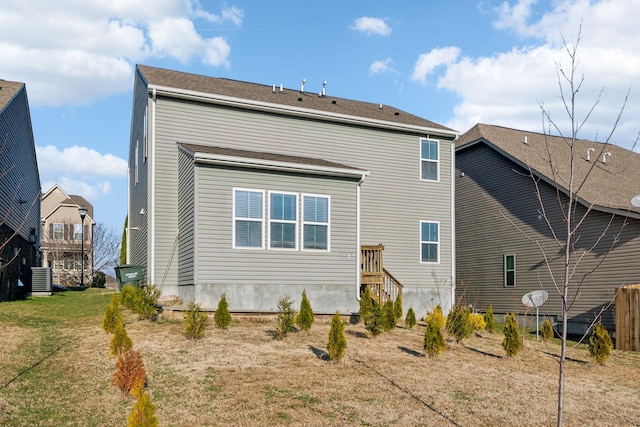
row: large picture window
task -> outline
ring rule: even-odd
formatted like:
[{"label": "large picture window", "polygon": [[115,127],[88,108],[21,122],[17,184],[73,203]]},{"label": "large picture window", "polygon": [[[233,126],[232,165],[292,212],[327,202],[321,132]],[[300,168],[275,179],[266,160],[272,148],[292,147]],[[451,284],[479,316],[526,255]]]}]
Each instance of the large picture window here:
[{"label": "large picture window", "polygon": [[329,250],[329,197],[312,195],[303,195],[303,249]]},{"label": "large picture window", "polygon": [[280,248],[293,249],[297,248],[297,194],[277,193],[274,192],[270,194],[269,206],[270,205],[269,225],[269,248]]},{"label": "large picture window", "polygon": [[438,181],[439,179],[439,143],[437,140],[425,139],[421,139],[421,180]]},{"label": "large picture window", "polygon": [[264,227],[264,191],[236,189],[234,191],[234,247],[260,248],[264,247],[263,231]]},{"label": "large picture window", "polygon": [[439,222],[433,222],[421,221],[421,262],[428,263],[439,263]]}]

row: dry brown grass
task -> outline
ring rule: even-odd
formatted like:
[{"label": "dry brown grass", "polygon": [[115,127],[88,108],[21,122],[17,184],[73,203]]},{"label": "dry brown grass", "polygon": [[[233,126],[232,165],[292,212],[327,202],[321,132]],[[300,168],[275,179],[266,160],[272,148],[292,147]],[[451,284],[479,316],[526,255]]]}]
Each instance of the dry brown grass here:
[{"label": "dry brown grass", "polygon": [[[408,330],[400,328],[372,339],[361,325],[346,325],[347,350],[343,360],[337,364],[326,360],[329,320],[316,321],[310,332],[291,333],[283,340],[275,340],[275,322],[234,321],[228,332],[209,327],[203,339],[195,342],[184,337],[182,322],[161,320],[157,323],[136,320],[135,316],[125,315],[128,333],[143,357],[148,379],[148,390],[162,425],[175,426],[253,425],[260,426],[296,425],[315,426],[387,425],[472,426],[554,425],[559,346],[527,340],[521,353],[513,359],[505,358],[501,345],[502,335],[483,333],[457,344],[448,341],[446,351],[436,359],[425,357],[422,350],[423,326]],[[0,391],[0,425],[49,425],[122,426],[134,401],[108,385],[117,359],[108,355],[110,337],[100,329],[100,315],[92,323],[68,328],[70,344],[40,363],[41,374],[20,377]],[[565,426],[640,425],[640,354],[614,351],[606,367],[591,364],[586,349],[569,349],[567,368]],[[40,381],[41,393],[26,403],[22,393],[27,381]],[[43,405],[52,413],[27,423],[15,414],[42,410]],[[11,373],[0,367],[2,379],[11,378]]]}]

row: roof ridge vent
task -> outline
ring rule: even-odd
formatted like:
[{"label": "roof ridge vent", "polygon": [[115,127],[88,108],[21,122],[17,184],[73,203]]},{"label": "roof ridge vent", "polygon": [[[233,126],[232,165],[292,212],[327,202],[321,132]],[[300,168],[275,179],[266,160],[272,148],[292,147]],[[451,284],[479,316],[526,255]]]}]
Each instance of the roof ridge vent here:
[{"label": "roof ridge vent", "polygon": [[587,149],[586,157],[586,161],[590,162],[591,160],[590,155],[591,157],[591,152],[595,151],[595,148],[592,147]]}]

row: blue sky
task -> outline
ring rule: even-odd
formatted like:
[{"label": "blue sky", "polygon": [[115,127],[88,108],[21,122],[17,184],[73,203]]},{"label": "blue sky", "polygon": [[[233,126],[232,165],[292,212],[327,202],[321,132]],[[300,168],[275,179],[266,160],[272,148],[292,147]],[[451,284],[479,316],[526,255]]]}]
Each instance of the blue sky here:
[{"label": "blue sky", "polygon": [[297,89],[304,77],[307,91],[319,91],[325,79],[329,95],[391,105],[462,132],[479,122],[541,132],[540,104],[544,104],[560,127],[566,126],[566,116],[560,103],[556,65],[569,66],[562,38],[574,44],[582,21],[578,72],[585,80],[578,97],[579,112],[584,116],[604,88],[599,104],[578,136],[602,141],[611,130],[628,90],[632,90],[612,142],[630,149],[640,130],[640,94],[634,86],[640,79],[640,33],[637,29],[640,2],[636,0],[600,1],[589,0],[517,1],[343,1],[305,2],[297,1],[117,0],[3,0],[0,15],[0,79],[26,82],[43,191],[57,183],[70,194],[80,194],[94,204],[95,219],[120,233],[126,213],[127,166],[134,66],[138,63],[190,72]]}]

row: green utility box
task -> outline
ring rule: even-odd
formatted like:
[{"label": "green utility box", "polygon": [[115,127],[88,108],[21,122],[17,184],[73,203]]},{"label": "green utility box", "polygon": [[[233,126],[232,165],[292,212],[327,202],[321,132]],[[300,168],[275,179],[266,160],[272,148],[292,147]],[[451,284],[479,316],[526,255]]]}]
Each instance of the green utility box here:
[{"label": "green utility box", "polygon": [[126,265],[116,266],[115,269],[116,278],[118,283],[119,292],[124,284],[131,284],[136,287],[140,286],[139,285],[139,281],[143,279],[143,266],[137,265]]}]

